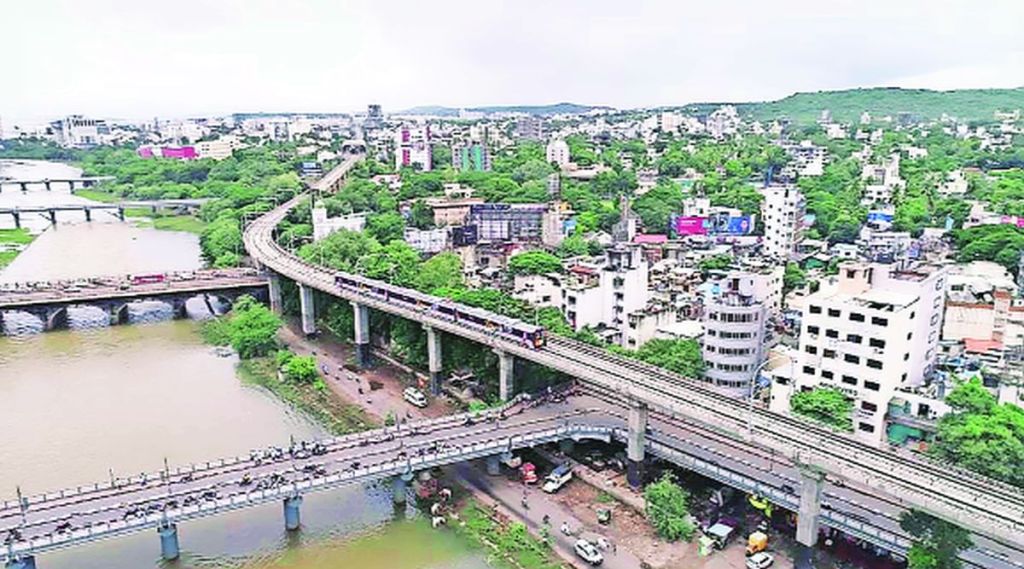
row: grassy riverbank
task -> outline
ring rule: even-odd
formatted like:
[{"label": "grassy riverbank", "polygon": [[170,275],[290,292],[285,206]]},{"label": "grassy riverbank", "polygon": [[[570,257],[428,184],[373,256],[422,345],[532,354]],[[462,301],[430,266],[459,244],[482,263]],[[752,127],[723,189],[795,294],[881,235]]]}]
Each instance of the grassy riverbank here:
[{"label": "grassy riverbank", "polygon": [[26,229],[0,229],[0,270],[11,263],[24,247],[31,243],[34,238]]},{"label": "grassy riverbank", "polygon": [[451,524],[456,534],[479,545],[489,552],[488,559],[489,563],[502,567],[509,567],[519,569],[558,569],[565,566],[545,542],[531,535],[522,522],[505,520],[471,499],[459,510],[460,523]]},{"label": "grassy riverbank", "polygon": [[373,420],[359,406],[341,402],[320,379],[311,384],[299,384],[278,379],[275,359],[267,357],[242,360],[238,366],[238,375],[245,384],[256,385],[268,390],[283,401],[307,414],[332,434],[338,435],[365,430],[376,426]]}]

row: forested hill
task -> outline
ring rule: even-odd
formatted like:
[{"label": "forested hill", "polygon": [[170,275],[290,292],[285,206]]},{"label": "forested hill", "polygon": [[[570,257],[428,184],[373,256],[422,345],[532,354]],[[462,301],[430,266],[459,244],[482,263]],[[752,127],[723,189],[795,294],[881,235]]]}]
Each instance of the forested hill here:
[{"label": "forested hill", "polygon": [[968,121],[992,121],[994,111],[1024,110],[1024,87],[1013,89],[977,89],[946,91],[935,91],[922,89],[878,88],[798,93],[776,101],[757,103],[745,103],[737,105],[741,113],[763,120],[785,116],[798,123],[813,123],[824,109],[830,110],[834,121],[843,122],[853,122],[858,120],[862,112],[867,111],[874,117],[889,115],[895,117],[900,113],[910,113],[916,119],[940,119],[943,113]]}]

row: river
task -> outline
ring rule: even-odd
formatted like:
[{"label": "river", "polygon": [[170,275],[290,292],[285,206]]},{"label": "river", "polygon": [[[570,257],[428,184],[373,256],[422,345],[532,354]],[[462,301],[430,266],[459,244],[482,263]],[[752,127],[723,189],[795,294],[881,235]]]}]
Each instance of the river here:
[{"label": "river", "polygon": [[[28,494],[108,479],[112,468],[116,477],[161,469],[165,458],[172,465],[249,452],[251,448],[288,444],[290,437],[308,438],[324,434],[318,426],[262,390],[241,384],[234,371],[235,359],[220,357],[200,340],[195,321],[170,321],[168,306],[155,302],[135,305],[128,326],[106,327],[106,316],[97,308],[85,306],[69,310],[70,330],[39,334],[35,316],[7,312],[4,323],[20,335],[0,338],[0,430],[5,438],[0,460],[0,497],[11,498],[19,485]],[[171,566],[180,568],[325,569],[356,567],[363,569],[486,569],[485,559],[449,532],[435,532],[409,511],[410,520],[396,520],[389,487],[368,485],[308,496],[302,506],[302,531],[291,535],[285,532],[279,503],[187,523],[179,527],[183,558]],[[45,231],[0,275],[0,280],[43,280],[198,268],[201,264],[197,238],[189,234],[137,228],[114,220],[88,223],[72,219],[54,228],[32,226]],[[167,567],[159,558],[159,541],[154,531],[48,554],[37,559],[40,569],[131,569]],[[19,204],[59,204],[73,198],[66,190],[22,192],[5,187],[0,196],[0,208]],[[1,175],[13,177],[59,177],[67,166],[49,163],[29,163],[32,173],[14,171],[8,161]],[[206,310],[193,300],[189,312],[200,319]]]},{"label": "river", "polygon": [[[113,467],[115,477],[161,469],[165,457],[172,465],[242,453],[271,444],[287,445],[290,437],[309,438],[323,434],[319,427],[262,390],[244,385],[234,375],[235,358],[220,357],[199,339],[194,321],[178,321],[80,331],[62,331],[16,338],[0,338],[0,400],[4,405],[0,427],[6,438],[0,472],[0,496],[12,498],[18,485],[28,494],[107,479]],[[179,529],[182,551],[181,568],[222,567],[257,569],[323,569],[355,566],[361,569],[484,568],[485,561],[449,532],[436,532],[420,519],[395,523],[389,486],[368,485],[308,496],[302,505],[302,532],[288,536],[284,530],[280,505],[275,504],[182,524]],[[45,569],[133,569],[162,566],[156,532],[144,533],[41,556],[39,566]]]}]

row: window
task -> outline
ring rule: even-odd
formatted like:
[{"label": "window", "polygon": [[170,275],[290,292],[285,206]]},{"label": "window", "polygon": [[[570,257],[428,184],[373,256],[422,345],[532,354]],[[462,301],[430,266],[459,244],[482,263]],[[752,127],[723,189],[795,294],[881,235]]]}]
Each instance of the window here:
[{"label": "window", "polygon": [[904,361],[908,361],[910,356],[909,352],[907,353],[905,353],[903,359]]},{"label": "window", "polygon": [[886,318],[872,316],[871,323],[874,325],[885,327],[888,325],[888,319]]},{"label": "window", "polygon": [[916,314],[917,313],[912,311],[909,317],[911,320],[915,318]]},{"label": "window", "polygon": [[809,307],[809,310],[811,314],[821,314],[822,310],[820,306],[815,306],[813,305]]},{"label": "window", "polygon": [[885,348],[886,344],[885,340],[880,339],[876,338],[870,338],[869,341],[869,345],[874,348],[878,348],[883,349]]},{"label": "window", "polygon": [[840,317],[841,313],[841,311],[837,309],[828,309],[828,316],[831,317],[836,317],[836,318]]},{"label": "window", "polygon": [[872,359],[868,359],[867,361],[867,365],[869,368],[878,369],[882,369],[883,366],[881,361]]},{"label": "window", "polygon": [[803,366],[803,373],[809,375],[815,375],[815,368],[811,366]]},{"label": "window", "polygon": [[827,379],[833,379],[835,374],[831,371],[827,370],[823,370],[821,373],[822,378]]},{"label": "window", "polygon": [[879,391],[880,390],[880,386],[881,385],[876,382],[866,381],[864,385],[865,388],[869,390],[875,391]]},{"label": "window", "polygon": [[817,347],[812,345],[808,345],[805,347],[805,351],[810,354],[817,354]]},{"label": "window", "polygon": [[862,342],[862,338],[860,335],[854,334],[848,334],[846,338],[847,341],[853,343],[857,344],[861,344]]},{"label": "window", "polygon": [[833,359],[836,357],[836,350],[826,349],[824,350],[823,351],[823,357]]},{"label": "window", "polygon": [[838,338],[838,330],[828,329],[826,331],[826,337],[831,338]]},{"label": "window", "polygon": [[871,413],[876,412],[878,408],[876,404],[871,402],[866,401],[862,401],[861,406],[862,409]]},{"label": "window", "polygon": [[857,385],[857,379],[854,377],[846,375],[842,375],[842,381],[844,384],[853,385]]},{"label": "window", "polygon": [[819,334],[820,330],[818,326],[808,326],[808,333],[816,335]]},{"label": "window", "polygon": [[859,422],[859,430],[870,433],[872,433],[875,431],[875,427],[872,425],[868,423],[861,422],[860,424]]},{"label": "window", "polygon": [[865,317],[863,314],[857,313],[850,313],[849,318],[851,321],[858,322],[863,322],[865,321]]},{"label": "window", "polygon": [[713,329],[709,329],[707,332],[707,335],[711,336],[715,336],[717,335],[717,331]]},{"label": "window", "polygon": [[848,362],[849,363],[859,364],[861,359],[857,356],[852,354],[845,354],[844,357],[844,361]]}]

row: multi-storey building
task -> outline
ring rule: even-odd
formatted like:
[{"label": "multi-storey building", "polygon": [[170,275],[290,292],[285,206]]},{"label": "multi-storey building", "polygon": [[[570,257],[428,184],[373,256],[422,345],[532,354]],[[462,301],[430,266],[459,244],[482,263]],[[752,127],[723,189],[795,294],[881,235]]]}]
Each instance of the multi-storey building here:
[{"label": "multi-storey building", "polygon": [[765,256],[780,260],[788,260],[795,251],[803,236],[805,205],[804,197],[799,190],[791,186],[767,186],[761,190],[764,197],[762,208],[765,235],[763,252]]},{"label": "multi-storey building", "polygon": [[768,312],[764,303],[755,296],[755,276],[749,273],[735,272],[711,284],[705,295],[702,319],[704,334],[702,353],[705,364],[705,379],[715,385],[741,393],[749,389],[755,371],[762,361],[766,322],[768,318]]},{"label": "multi-storey building", "polygon": [[555,139],[548,143],[546,147],[546,158],[547,162],[557,164],[559,168],[563,168],[569,164],[571,160],[569,146],[563,139]]},{"label": "multi-storey building", "polygon": [[109,128],[103,119],[91,119],[78,115],[72,115],[54,123],[53,126],[58,135],[60,144],[66,147],[85,147],[94,146],[101,143],[103,135],[109,134]]},{"label": "multi-storey building", "polygon": [[855,401],[854,429],[858,437],[875,445],[885,438],[885,411],[898,388],[921,385],[934,368],[943,318],[947,274],[943,267],[923,266],[911,271],[897,271],[892,265],[849,263],[840,266],[839,275],[822,284],[819,291],[807,297],[801,325],[799,362],[795,374],[795,389],[807,390],[821,385],[838,388]]},{"label": "multi-storey building", "polygon": [[539,141],[543,139],[543,122],[540,117],[532,116],[525,116],[517,119],[515,126],[515,138],[521,140],[528,140]]},{"label": "multi-storey building", "polygon": [[418,167],[422,171],[430,171],[432,167],[431,156],[431,134],[429,125],[415,126],[406,125],[399,128],[395,137],[395,152],[396,168],[411,167]]},{"label": "multi-storey building", "polygon": [[491,156],[486,144],[477,142],[473,142],[468,144],[462,143],[453,145],[452,150],[452,165],[455,170],[460,171],[490,171],[492,167]]},{"label": "multi-storey building", "polygon": [[200,141],[194,145],[197,153],[200,158],[211,158],[217,160],[221,160],[229,157],[233,154],[234,150],[246,147],[240,138],[234,135],[224,135],[215,140]]}]

